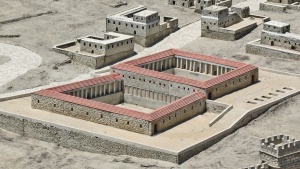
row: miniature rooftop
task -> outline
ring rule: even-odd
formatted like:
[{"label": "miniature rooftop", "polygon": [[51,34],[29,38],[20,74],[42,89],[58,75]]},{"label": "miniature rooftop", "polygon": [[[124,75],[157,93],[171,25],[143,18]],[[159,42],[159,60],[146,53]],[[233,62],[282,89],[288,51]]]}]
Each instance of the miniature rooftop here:
[{"label": "miniature rooftop", "polygon": [[110,17],[117,18],[125,20],[132,21],[132,19],[133,15],[141,12],[147,10],[147,7],[143,5],[138,5],[140,6],[137,6],[133,8],[131,8],[121,12],[109,15],[106,17]]},{"label": "miniature rooftop", "polygon": [[144,10],[140,12],[139,12],[133,15],[145,17],[159,13],[156,11],[148,10]]},{"label": "miniature rooftop", "polygon": [[109,39],[108,39],[92,38],[96,36],[89,36],[81,38],[77,38],[85,41],[87,41],[96,43],[100,43],[106,45],[104,44],[109,44],[114,43],[120,41],[127,40],[131,38],[133,38],[133,36],[117,33],[111,32],[107,32],[109,33],[105,33],[105,35],[112,36],[114,37]]},{"label": "miniature rooftop", "polygon": [[268,22],[263,23],[266,25],[280,27],[285,27],[290,25],[290,24],[277,21],[272,20]]},{"label": "miniature rooftop", "polygon": [[[138,59],[119,64],[112,66],[112,69],[118,69],[145,75],[165,80],[175,82],[205,89],[233,78],[252,70],[257,69],[257,67],[249,64],[227,60],[211,56],[207,56],[190,52],[182,51],[175,49],[171,49],[161,52]],[[228,66],[234,68],[234,70],[211,79],[203,82],[204,81],[195,80],[166,73],[142,68],[137,66],[139,65],[147,63],[164,58],[170,57],[174,57],[176,56],[190,58],[197,60],[215,64]]]},{"label": "miniature rooftop", "polygon": [[215,5],[208,7],[204,8],[204,11],[220,11],[228,9],[228,7],[222,6],[216,6]]}]

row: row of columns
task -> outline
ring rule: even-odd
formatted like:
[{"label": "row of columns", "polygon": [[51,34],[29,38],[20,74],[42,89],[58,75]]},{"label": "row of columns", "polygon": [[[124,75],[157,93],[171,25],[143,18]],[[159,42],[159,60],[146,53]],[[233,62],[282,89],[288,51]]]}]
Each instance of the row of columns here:
[{"label": "row of columns", "polygon": [[162,71],[173,68],[174,66],[175,68],[174,63],[174,57],[170,57],[172,58],[167,58],[163,60],[161,60],[154,62],[143,65],[140,67],[156,71]]},{"label": "row of columns", "polygon": [[115,82],[104,84],[102,84],[95,86],[87,88],[83,88],[78,90],[68,92],[67,94],[78,97],[85,98],[93,98],[97,97],[114,93],[122,91],[122,81],[113,81]]},{"label": "row of columns", "polygon": [[166,94],[156,92],[148,90],[146,90],[130,86],[125,85],[125,94],[128,94],[141,97],[147,98],[159,101],[161,101],[165,102],[170,103],[179,99],[181,98],[179,97],[173,96]]},{"label": "row of columns", "polygon": [[185,59],[177,57],[176,60],[176,67],[182,69],[190,70],[191,71],[196,72],[213,75],[218,76],[226,73],[232,70],[231,68],[227,68],[223,66],[216,65],[205,63],[198,61]]}]

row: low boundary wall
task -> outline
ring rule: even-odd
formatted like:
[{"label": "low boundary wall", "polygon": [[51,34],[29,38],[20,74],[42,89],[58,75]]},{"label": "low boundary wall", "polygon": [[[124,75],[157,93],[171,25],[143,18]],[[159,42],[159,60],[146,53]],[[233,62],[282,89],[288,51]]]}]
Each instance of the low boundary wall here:
[{"label": "low boundary wall", "polygon": [[19,134],[23,136],[44,141],[58,144],[64,147],[77,149],[83,151],[88,151],[88,152],[105,154],[114,155],[125,155],[134,156],[142,158],[149,158],[178,163],[177,157],[177,153],[151,147],[132,142],[128,142],[124,140],[109,137],[101,135],[91,132],[60,125],[54,124],[47,122],[27,117],[5,112],[0,111],[0,128]]},{"label": "low boundary wall", "polygon": [[258,40],[255,40],[246,44],[246,53],[249,53],[257,55],[266,56],[270,57],[279,56],[280,58],[289,59],[300,60],[300,52],[292,51],[293,50],[283,49],[284,50],[277,49],[277,50],[272,48],[265,45],[261,45],[260,43],[260,39],[256,39]]}]

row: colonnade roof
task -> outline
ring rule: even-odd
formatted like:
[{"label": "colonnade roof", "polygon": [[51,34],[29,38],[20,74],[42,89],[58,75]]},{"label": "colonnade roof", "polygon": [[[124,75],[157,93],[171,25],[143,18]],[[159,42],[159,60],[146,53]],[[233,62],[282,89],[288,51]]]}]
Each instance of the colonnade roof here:
[{"label": "colonnade roof", "polygon": [[48,89],[49,90],[42,90],[34,93],[38,95],[60,100],[83,106],[100,110],[127,116],[148,121],[154,121],[177,110],[186,106],[194,102],[205,98],[204,94],[203,94],[199,92],[195,92],[182,98],[163,107],[156,110],[149,114],[124,108],[119,107],[109,104],[95,101],[83,98],[73,96],[61,93],[54,91],[52,91]]},{"label": "colonnade roof", "polygon": [[148,63],[165,58],[172,56],[180,56],[184,58],[189,58],[201,61],[208,62],[220,65],[228,66],[230,67],[237,68],[242,67],[246,65],[245,63],[233,61],[216,57],[212,56],[208,56],[191,52],[183,51],[175,49],[170,49],[161,52],[150,55],[137,59],[125,62],[126,64],[135,65],[139,65]]},{"label": "colonnade roof", "polygon": [[50,90],[58,92],[70,91],[71,90],[78,89],[82,88],[99,84],[103,83],[110,82],[122,79],[122,76],[118,75],[120,74],[113,73],[108,75],[99,77],[86,80],[81,81],[68,84],[55,87],[47,89]]},{"label": "colonnade roof", "polygon": [[[252,65],[228,60],[215,57],[198,54],[179,50],[175,49],[170,49],[165,51],[164,51],[148,56],[112,66],[112,69],[116,69],[131,72],[160,79],[188,85],[204,89],[206,89],[218,84],[246,73],[258,68]],[[146,63],[164,58],[172,56],[179,55],[183,57],[192,58],[202,60],[204,60],[208,62],[215,63],[222,66],[223,65],[234,67],[235,69],[231,71],[211,79],[206,81],[201,81],[178,76],[171,74],[156,71],[143,68],[136,66],[138,65]]]}]

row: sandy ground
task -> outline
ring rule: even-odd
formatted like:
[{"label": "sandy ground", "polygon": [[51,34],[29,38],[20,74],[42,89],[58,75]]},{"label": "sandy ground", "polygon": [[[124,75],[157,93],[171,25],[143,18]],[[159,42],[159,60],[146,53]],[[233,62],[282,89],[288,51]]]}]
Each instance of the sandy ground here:
[{"label": "sandy ground", "polygon": [[[171,15],[179,18],[181,29],[167,38],[150,48],[135,47],[139,57],[140,56],[170,48],[178,48],[190,51],[251,63],[258,66],[296,73],[300,73],[299,61],[263,57],[245,54],[245,44],[259,38],[263,26],[260,26],[249,34],[238,41],[230,42],[200,37],[200,21],[200,15],[194,13],[190,9],[168,6],[166,1],[156,0],[130,0],[128,6],[119,8],[110,8],[111,0],[91,0],[87,1],[75,0],[0,0],[0,21],[51,11],[53,13],[26,19],[11,23],[0,25],[0,34],[20,34],[20,38],[0,38],[0,43],[7,43],[23,47],[36,53],[42,57],[42,64],[37,68],[32,70],[0,87],[0,93],[22,90],[52,83],[70,80],[91,71],[88,67],[74,63],[62,66],[57,70],[53,69],[54,65],[68,59],[65,55],[59,54],[51,50],[52,46],[79,37],[91,34],[101,36],[105,29],[105,15],[113,13],[140,4],[146,4],[149,8],[159,11],[162,16]],[[300,95],[289,101],[259,117],[246,126],[205,151],[197,155],[180,166],[161,161],[123,156],[117,157],[98,154],[93,154],[70,149],[66,149],[56,145],[21,137],[5,131],[0,131],[0,168],[146,168],[233,168],[244,167],[256,164],[258,160],[259,138],[283,133],[294,136],[299,139],[300,117],[299,111]],[[291,32],[300,34],[300,12],[290,11],[286,13],[277,13],[258,11],[252,13],[268,16],[275,20],[291,23]],[[258,9],[258,3],[265,0],[233,0],[234,4],[239,2],[249,5],[253,11]],[[12,60],[5,56],[0,55],[0,66]]]}]

